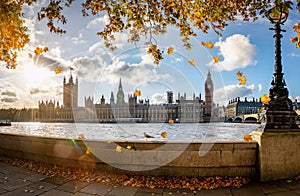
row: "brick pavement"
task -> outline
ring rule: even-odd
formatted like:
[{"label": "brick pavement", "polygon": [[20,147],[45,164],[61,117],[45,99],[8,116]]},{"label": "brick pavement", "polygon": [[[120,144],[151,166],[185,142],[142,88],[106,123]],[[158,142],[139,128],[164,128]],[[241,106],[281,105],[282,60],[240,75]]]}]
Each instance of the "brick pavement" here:
[{"label": "brick pavement", "polygon": [[226,188],[210,190],[193,191],[185,190],[152,189],[144,188],[114,186],[98,183],[92,183],[82,182],[66,178],[48,177],[29,170],[24,168],[15,167],[9,164],[0,161],[0,196],[30,196],[34,195],[45,196],[69,196],[73,195],[78,196],[88,196],[92,195],[111,196],[171,196],[213,196],[217,195],[224,196],[254,196],[258,195],[281,196],[287,196],[300,195],[300,181],[281,181],[264,183],[252,182],[247,185],[240,188]]}]

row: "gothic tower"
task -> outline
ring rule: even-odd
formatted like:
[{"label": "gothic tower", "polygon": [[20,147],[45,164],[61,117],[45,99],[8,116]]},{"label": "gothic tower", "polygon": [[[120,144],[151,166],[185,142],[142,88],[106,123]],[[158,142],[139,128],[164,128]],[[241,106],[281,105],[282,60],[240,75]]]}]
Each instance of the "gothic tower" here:
[{"label": "gothic tower", "polygon": [[78,107],[78,78],[76,78],[76,82],[73,81],[73,77],[70,69],[70,77],[68,83],[66,83],[66,79],[64,76],[63,85],[63,105],[65,108]]},{"label": "gothic tower", "polygon": [[210,116],[212,115],[213,103],[213,93],[214,87],[213,82],[211,78],[210,70],[209,69],[205,83],[205,106],[204,111],[205,116]]},{"label": "gothic tower", "polygon": [[120,78],[118,90],[117,95],[117,104],[120,104],[125,103],[124,96],[124,92],[122,87],[121,78]]}]

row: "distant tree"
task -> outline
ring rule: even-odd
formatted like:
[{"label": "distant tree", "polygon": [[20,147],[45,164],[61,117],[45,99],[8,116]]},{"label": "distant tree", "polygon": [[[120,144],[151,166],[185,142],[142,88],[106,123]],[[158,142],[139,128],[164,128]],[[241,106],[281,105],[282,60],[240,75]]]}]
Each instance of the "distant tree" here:
[{"label": "distant tree", "polygon": [[[270,7],[275,7],[273,14],[278,14],[278,10],[284,9],[288,10],[292,9],[292,1],[274,0],[272,4],[270,0],[263,0],[259,1],[255,0],[85,0],[82,4],[82,12],[83,16],[106,14],[109,18],[109,22],[102,31],[96,33],[104,39],[105,46],[111,50],[115,50],[117,48],[112,44],[115,39],[115,33],[126,31],[131,35],[127,42],[134,43],[139,42],[143,36],[148,40],[145,44],[148,45],[148,53],[154,57],[155,63],[159,63],[163,58],[162,54],[163,50],[159,48],[154,36],[166,34],[168,26],[172,26],[178,29],[184,46],[188,51],[191,47],[190,38],[197,35],[195,31],[197,29],[207,34],[209,29],[213,29],[217,34],[221,35],[222,30],[227,26],[229,21],[233,21],[237,20],[237,16],[241,16],[244,21],[255,21],[259,15],[263,15]],[[16,64],[17,52],[23,48],[29,41],[29,37],[26,26],[24,24],[24,14],[22,9],[24,5],[30,6],[38,0],[1,0],[0,5],[0,60],[5,62],[7,68],[15,68]],[[46,7],[42,7],[38,14],[38,20],[46,19],[50,32],[61,34],[67,33],[61,26],[67,22],[66,17],[62,14],[63,8],[72,6],[73,0],[51,0]],[[294,31],[298,34],[290,40],[295,43],[298,48],[300,44],[300,29],[299,24],[295,24]],[[300,0],[297,0],[296,7],[300,13]],[[172,48],[168,48],[168,54],[172,53]]]}]

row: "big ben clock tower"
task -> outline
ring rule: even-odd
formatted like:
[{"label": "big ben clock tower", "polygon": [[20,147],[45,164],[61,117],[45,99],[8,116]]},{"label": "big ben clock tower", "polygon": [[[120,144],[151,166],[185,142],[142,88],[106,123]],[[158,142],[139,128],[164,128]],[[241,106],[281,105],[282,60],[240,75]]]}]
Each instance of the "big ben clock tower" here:
[{"label": "big ben clock tower", "polygon": [[205,102],[204,115],[207,116],[211,116],[213,107],[213,93],[214,87],[213,82],[211,78],[210,70],[209,69],[205,83]]}]

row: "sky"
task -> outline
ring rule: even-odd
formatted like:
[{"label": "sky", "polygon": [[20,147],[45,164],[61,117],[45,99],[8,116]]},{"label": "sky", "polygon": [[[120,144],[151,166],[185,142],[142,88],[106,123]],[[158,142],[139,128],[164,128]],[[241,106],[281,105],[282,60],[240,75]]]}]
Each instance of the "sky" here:
[{"label": "sky", "polygon": [[[185,94],[189,98],[193,98],[193,93],[204,98],[204,84],[209,68],[214,82],[214,102],[226,106],[229,100],[236,97],[258,98],[264,94],[268,94],[271,83],[274,66],[274,44],[273,31],[269,30],[273,25],[265,18],[260,18],[255,22],[244,22],[239,19],[234,22],[230,22],[220,36],[210,30],[208,35],[196,30],[198,36],[191,39],[192,49],[188,51],[184,49],[183,44],[180,39],[178,30],[169,26],[167,34],[155,37],[160,48],[166,49],[171,46],[175,49],[173,55],[163,54],[164,59],[158,65],[154,64],[152,57],[147,54],[147,48],[144,44],[145,39],[135,45],[127,43],[128,36],[125,32],[117,34],[115,44],[119,49],[111,53],[105,46],[100,37],[95,34],[102,29],[109,19],[104,14],[91,17],[83,17],[81,13],[80,1],[76,1],[71,8],[66,8],[64,12],[68,19],[67,24],[63,26],[68,32],[63,35],[50,34],[45,21],[37,21],[37,12],[40,6],[45,4],[47,0],[43,0],[33,6],[25,8],[25,19],[30,35],[30,42],[19,54],[18,65],[15,70],[6,69],[4,65],[0,69],[0,108],[38,108],[38,102],[47,100],[58,101],[62,104],[63,77],[70,78],[70,67],[74,68],[72,72],[73,78],[78,77],[79,85],[79,106],[84,106],[84,98],[89,96],[94,97],[95,103],[99,102],[102,95],[109,101],[111,92],[117,93],[117,89],[120,77],[125,93],[125,102],[128,94],[133,94],[137,88],[141,91],[141,99],[149,99],[152,104],[166,103],[166,91],[173,91],[175,100],[178,94]],[[295,34],[292,29],[295,22],[299,22],[300,16],[296,11],[292,11],[283,28],[287,31],[283,33],[282,46],[282,61],[284,74],[290,98],[300,100],[299,76],[300,72],[300,52],[290,40]],[[247,78],[247,84],[240,85],[236,74],[240,70]],[[39,56],[35,56],[34,51],[36,47],[47,47],[49,51]],[[202,41],[215,43],[214,48],[209,49],[201,45]],[[213,64],[213,58],[217,54],[220,59],[218,64]],[[57,75],[54,70],[59,66],[65,70]],[[191,66],[188,62],[194,58],[196,66]]]}]

